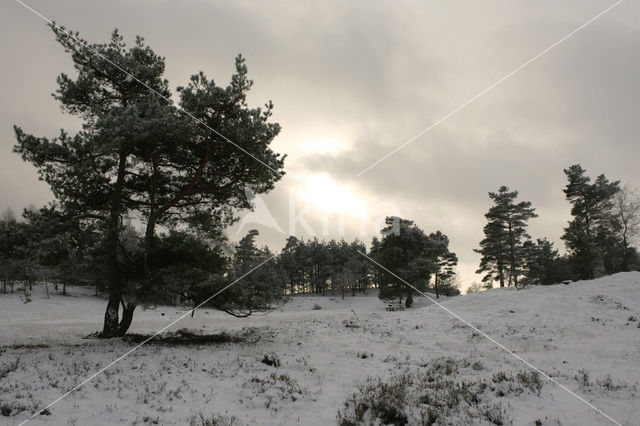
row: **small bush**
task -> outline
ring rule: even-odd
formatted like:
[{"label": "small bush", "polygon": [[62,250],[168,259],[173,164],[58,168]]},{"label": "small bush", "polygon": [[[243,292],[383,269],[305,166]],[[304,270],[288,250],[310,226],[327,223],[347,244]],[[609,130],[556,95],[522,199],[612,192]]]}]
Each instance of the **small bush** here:
[{"label": "small bush", "polygon": [[16,358],[14,362],[9,362],[0,366],[0,379],[4,378],[9,375],[8,374],[17,370],[19,366],[20,362],[19,358]]},{"label": "small bush", "polygon": [[361,327],[359,323],[354,319],[351,319],[347,320],[343,320],[343,325],[347,328],[359,328]]},{"label": "small bush", "polygon": [[279,367],[281,366],[281,362],[277,355],[275,354],[265,354],[260,362],[267,365],[275,367]]},{"label": "small bush", "polygon": [[408,418],[404,410],[407,396],[405,392],[411,378],[405,375],[397,376],[386,382],[379,378],[370,378],[358,388],[358,392],[352,395],[345,403],[345,410],[338,413],[337,421],[340,426],[348,426],[362,423],[373,424],[376,419],[383,424],[404,425],[408,423]]},{"label": "small bush", "polygon": [[581,389],[590,386],[590,380],[588,371],[582,369],[580,370],[579,370],[575,377],[578,383],[578,387]]},{"label": "small bush", "polygon": [[605,389],[609,391],[616,391],[621,389],[625,386],[621,384],[614,384],[614,383],[610,376],[608,376],[604,379],[596,381],[598,385]]},{"label": "small bush", "polygon": [[[13,401],[15,402],[9,403],[0,402],[0,414],[5,417],[14,416],[22,412],[31,409],[23,404]],[[30,408],[33,409],[33,407]]]},{"label": "small bush", "polygon": [[320,310],[322,309],[322,305],[321,307],[320,305],[316,303],[317,304],[314,304],[312,309],[315,310]]},{"label": "small bush", "polygon": [[257,395],[263,395],[266,400],[265,405],[268,409],[274,400],[289,400],[293,402],[297,400],[307,393],[307,390],[301,387],[295,379],[285,373],[281,374],[272,373],[265,377],[259,377],[255,376],[251,378],[249,382],[245,383],[242,387],[252,387]]},{"label": "small bush", "polygon": [[189,426],[233,426],[238,424],[235,416],[216,414],[210,417],[206,417],[203,413],[199,413],[192,416],[189,420]]},{"label": "small bush", "polygon": [[530,390],[531,392],[535,393],[539,396],[543,386],[542,382],[540,378],[540,374],[536,371],[522,371],[517,374],[516,377],[519,383]]}]

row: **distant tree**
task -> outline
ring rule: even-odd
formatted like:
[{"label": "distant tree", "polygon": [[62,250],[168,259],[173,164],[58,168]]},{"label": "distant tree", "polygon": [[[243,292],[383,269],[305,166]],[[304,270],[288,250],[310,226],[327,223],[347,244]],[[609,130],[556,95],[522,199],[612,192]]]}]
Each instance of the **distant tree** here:
[{"label": "distant tree", "polygon": [[351,291],[353,297],[357,292],[365,292],[370,283],[369,278],[369,273],[371,269],[371,264],[360,253],[366,253],[366,248],[363,242],[356,240],[349,244],[348,249],[348,254],[344,268],[345,268],[345,274],[347,275],[348,287]]},{"label": "distant tree", "polygon": [[0,221],[7,223],[16,222],[16,217],[14,212],[9,206],[0,216]]},{"label": "distant tree", "polygon": [[[411,221],[397,217],[386,217],[386,226],[380,231],[383,237],[377,249],[371,252],[376,261],[395,274],[403,278],[419,290],[425,291],[428,287],[432,270],[432,265],[427,257],[427,253],[429,240],[427,235]],[[412,296],[414,290],[383,269],[379,276],[379,298],[384,300],[391,299],[397,299],[401,302],[405,297],[405,304],[410,307],[413,301]]]},{"label": "distant tree", "polygon": [[349,293],[355,295],[357,291],[364,292],[370,284],[370,276],[371,268],[370,264],[360,253],[366,253],[366,247],[361,241],[356,240],[349,243],[343,240],[320,241],[315,238],[307,241],[290,236],[278,257],[278,264],[288,285],[288,293],[305,292],[309,291],[325,295],[328,290],[334,295],[339,292],[343,298]]},{"label": "distant tree", "polygon": [[439,293],[444,295],[448,297],[457,296],[461,294],[460,288],[461,286],[461,282],[460,278],[456,272],[441,279],[439,286]]},{"label": "distant tree", "polygon": [[29,262],[27,237],[24,228],[23,224],[18,223],[13,216],[4,214],[0,221],[0,280],[2,280],[2,287],[3,293],[12,292],[15,280],[22,280],[28,267],[26,262]]},{"label": "distant tree", "polygon": [[614,198],[613,213],[619,222],[618,232],[619,234],[618,239],[622,242],[623,258],[623,270],[628,271],[632,270],[633,259],[632,244],[636,244],[640,231],[640,198],[635,189],[628,185],[624,185],[615,195]]},{"label": "distant tree", "polygon": [[544,238],[538,239],[535,243],[529,240],[525,242],[523,246],[524,250],[524,277],[523,281],[527,284],[547,285],[561,282],[572,277],[570,269],[566,258],[559,255],[558,250],[553,248],[553,243]]},{"label": "distant tree", "polygon": [[615,272],[618,265],[622,263],[617,252],[621,246],[617,240],[620,225],[618,220],[612,212],[615,197],[619,190],[619,181],[611,182],[603,175],[598,176],[594,183],[590,183],[591,179],[585,175],[585,170],[577,163],[564,170],[568,182],[564,192],[567,199],[572,205],[571,214],[573,218],[565,229],[562,237],[569,252],[569,259],[580,278],[585,279],[593,279],[600,273],[605,272],[608,263],[610,273]]},{"label": "distant tree", "polygon": [[[387,217],[386,226],[381,232],[384,237],[378,243],[375,239],[372,245],[371,256],[387,269],[405,280],[421,292],[428,291],[431,275],[435,276],[435,283],[436,289],[442,280],[446,280],[453,276],[457,258],[455,254],[450,252],[448,248],[449,241],[445,234],[438,232],[427,235],[411,221],[395,217]],[[414,290],[385,270],[381,270],[377,277],[380,289],[379,294],[380,299],[397,299],[401,301],[405,297],[405,305],[409,308],[413,303],[413,296]]]},{"label": "distant tree", "polygon": [[480,249],[475,251],[483,255],[478,273],[487,272],[482,281],[492,281],[498,279],[502,288],[504,284],[504,274],[508,271],[509,285],[513,284],[518,287],[518,277],[521,273],[523,248],[523,243],[528,237],[526,230],[528,220],[537,217],[535,210],[528,201],[515,202],[518,195],[518,191],[509,191],[509,187],[501,186],[497,193],[490,192],[489,196],[494,203],[485,216],[488,222],[484,229],[485,237],[480,244]]},{"label": "distant tree", "polygon": [[[371,281],[374,286],[378,288],[381,278],[381,269],[376,267],[371,267],[370,269]],[[369,253],[372,258],[377,258],[379,251],[380,253],[381,245],[380,241],[375,235],[372,240],[371,247]]]},{"label": "distant tree", "polygon": [[439,282],[448,296],[453,295],[457,286],[455,286],[453,278],[456,276],[455,268],[458,262],[458,259],[455,253],[448,251],[449,240],[447,236],[438,231],[429,235],[430,244],[429,255],[432,265],[434,277],[434,286],[437,298],[439,298]]},{"label": "distant tree", "polygon": [[301,291],[299,287],[304,285],[304,273],[300,257],[301,246],[305,243],[294,236],[289,236],[286,241],[285,247],[282,250],[279,257],[279,262],[284,272],[289,283],[289,293],[292,294]]},{"label": "distant tree", "polygon": [[[258,234],[258,230],[251,230],[240,241],[236,247],[232,263],[232,270],[231,279],[240,281],[222,294],[218,301],[212,302],[217,304],[226,312],[235,316],[246,317],[254,312],[271,310],[273,306],[285,300],[285,294],[287,287],[287,282],[284,276],[283,271],[274,258],[274,254],[267,248],[258,248],[254,239]],[[259,268],[254,270],[259,264],[264,264]],[[251,275],[241,278],[250,272]]]},{"label": "distant tree", "polygon": [[24,210],[22,220],[18,222],[15,218],[0,222],[0,265],[4,275],[3,282],[25,281],[31,288],[35,282],[45,278],[62,283],[62,293],[66,295],[66,285],[86,282],[90,273],[91,259],[96,239],[95,233],[90,229],[80,226],[79,222],[61,212],[54,203],[40,209],[30,208]]},{"label": "distant tree", "polygon": [[467,296],[469,294],[477,293],[486,289],[486,284],[485,284],[481,282],[474,282],[467,288],[466,292]]},{"label": "distant tree", "polygon": [[[53,203],[38,210],[26,208],[23,214],[27,240],[27,246],[31,259],[44,269],[45,274],[62,284],[62,294],[66,296],[66,284],[84,284],[90,282],[96,270],[95,248],[100,240],[95,228],[89,224],[84,224],[60,209],[58,205]],[[37,276],[30,277],[30,281],[41,277]]]},{"label": "distant tree", "polygon": [[484,233],[485,237],[480,243],[480,248],[473,251],[482,255],[479,267],[476,273],[478,274],[485,273],[482,280],[486,287],[491,288],[494,281],[498,281],[502,288],[505,284],[505,271],[507,267],[507,249],[505,232],[501,224],[490,220],[484,227]]}]

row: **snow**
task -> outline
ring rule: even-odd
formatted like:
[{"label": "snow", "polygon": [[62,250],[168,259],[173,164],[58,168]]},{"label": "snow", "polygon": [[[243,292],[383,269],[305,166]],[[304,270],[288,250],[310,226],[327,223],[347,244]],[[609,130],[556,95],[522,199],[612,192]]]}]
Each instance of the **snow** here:
[{"label": "snow", "polygon": [[[188,424],[191,417],[200,413],[209,418],[215,414],[234,416],[239,424],[333,424],[346,399],[369,377],[387,378],[406,369],[419,369],[440,357],[482,362],[482,370],[465,369],[463,374],[488,379],[500,371],[515,375],[528,367],[424,298],[416,298],[416,308],[390,313],[372,291],[367,296],[341,297],[295,296],[283,307],[269,314],[240,319],[212,310],[201,310],[177,323],[171,330],[186,328],[207,333],[235,333],[248,337],[245,342],[178,346],[146,344],[49,409],[50,414],[37,416],[29,424]],[[574,283],[543,287],[495,289],[473,295],[439,299],[442,304],[624,425],[640,425],[640,406],[637,395],[640,385],[640,273],[634,272]],[[69,287],[69,296],[54,294],[47,298],[42,288],[36,287],[27,304],[23,293],[0,296],[0,405],[13,408],[9,416],[0,416],[0,424],[17,424],[129,350],[136,344],[122,339],[86,340],[81,337],[100,329],[106,302],[88,289]],[[564,390],[544,379],[540,396],[533,392],[509,393],[502,397],[488,391],[481,396],[489,403],[500,404],[513,424],[533,425],[537,419],[543,424],[566,425],[612,424],[609,420]],[[152,333],[185,313],[180,307],[164,307],[136,312],[130,333]],[[261,362],[267,356],[279,359],[279,367]],[[486,419],[478,419],[477,424],[488,424]]]}]

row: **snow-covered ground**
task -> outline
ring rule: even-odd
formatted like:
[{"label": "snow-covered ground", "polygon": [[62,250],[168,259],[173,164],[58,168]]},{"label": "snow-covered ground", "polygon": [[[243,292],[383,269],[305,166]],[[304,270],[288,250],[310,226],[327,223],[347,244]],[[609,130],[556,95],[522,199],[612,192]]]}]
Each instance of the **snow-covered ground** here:
[{"label": "snow-covered ground", "polygon": [[[502,422],[517,424],[571,425],[614,424],[571,394],[541,377],[542,390],[518,389],[517,381],[497,379],[531,371],[527,366],[425,299],[417,299],[416,308],[398,312],[385,312],[384,304],[373,295],[352,297],[293,297],[286,306],[268,315],[240,319],[205,309],[171,327],[175,330],[185,328],[206,333],[227,333],[243,337],[241,342],[195,345],[146,344],[52,407],[47,414],[35,417],[29,424],[188,424],[203,415],[207,419],[236,417],[236,424],[335,424],[338,411],[345,409],[345,401],[370,377],[389,378],[400,373],[427,371],[437,358],[459,365],[460,373],[443,372],[453,380],[475,380],[490,385],[478,395],[479,403],[502,409]],[[441,300],[444,305],[624,425],[640,425],[640,273],[626,273],[591,281],[521,290],[496,289],[473,295]],[[69,297],[53,294],[49,299],[36,287],[28,304],[23,294],[0,295],[0,424],[17,424],[136,345],[133,341],[81,339],[100,328],[106,302],[85,289],[71,288]],[[177,307],[160,307],[153,310],[137,310],[130,333],[152,333],[184,313]],[[476,424],[490,424],[491,416],[484,414],[473,420]],[[451,424],[471,421],[462,416]]]}]

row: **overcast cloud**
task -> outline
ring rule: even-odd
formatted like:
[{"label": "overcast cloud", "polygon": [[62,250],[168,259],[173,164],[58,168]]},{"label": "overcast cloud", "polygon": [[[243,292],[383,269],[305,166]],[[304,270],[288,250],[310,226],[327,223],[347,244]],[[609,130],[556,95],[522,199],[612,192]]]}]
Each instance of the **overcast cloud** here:
[{"label": "overcast cloud", "polygon": [[[303,217],[319,238],[341,238],[359,238],[369,244],[383,216],[394,213],[415,221],[426,232],[440,230],[448,235],[461,261],[460,272],[468,285],[480,258],[472,252],[482,237],[483,216],[490,204],[487,194],[503,184],[519,191],[521,199],[532,201],[540,217],[531,221],[530,232],[534,237],[549,237],[563,250],[560,237],[570,209],[561,191],[565,183],[563,168],[578,162],[593,176],[601,173],[637,187],[639,182],[640,88],[640,3],[626,1],[452,117],[361,176],[359,172],[615,2],[611,1],[462,2],[372,1],[266,2],[154,1],[132,2],[60,1],[28,0],[32,8],[92,41],[105,41],[116,26],[130,43],[139,33],[156,52],[167,57],[167,76],[173,88],[186,83],[188,76],[201,70],[220,85],[226,85],[233,70],[233,57],[240,52],[246,57],[250,76],[255,82],[249,101],[257,106],[271,99],[275,105],[274,119],[284,127],[273,148],[288,155],[285,177],[263,201],[282,229],[289,232],[291,210]],[[16,2],[6,1],[0,5],[0,23],[2,68],[0,118],[0,210],[44,204],[52,198],[45,183],[39,182],[34,168],[12,153],[14,123],[35,134],[53,136],[59,128],[77,129],[77,121],[62,114],[51,95],[59,72],[73,72],[71,60],[57,44],[42,20]],[[285,235],[272,228],[257,226],[263,243],[277,249],[284,245]],[[297,236],[308,236],[301,220],[295,223]],[[323,236],[323,219],[329,232]],[[235,227],[229,237],[237,240]]]}]

